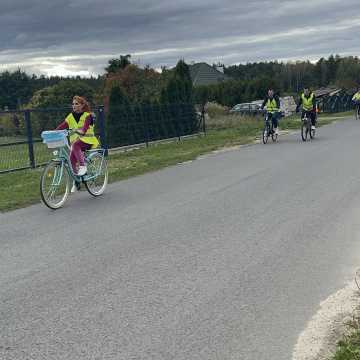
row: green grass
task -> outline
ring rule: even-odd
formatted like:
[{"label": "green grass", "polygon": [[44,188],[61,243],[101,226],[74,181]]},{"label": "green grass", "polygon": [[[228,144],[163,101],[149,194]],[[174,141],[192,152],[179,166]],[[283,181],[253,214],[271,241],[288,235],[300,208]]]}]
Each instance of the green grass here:
[{"label": "green grass", "polygon": [[352,320],[346,324],[348,329],[347,328],[347,333],[342,340],[338,342],[336,352],[331,360],[360,360],[360,318],[356,316],[353,316]]},{"label": "green grass", "polygon": [[[208,121],[208,130],[206,136],[193,137],[179,142],[160,143],[149,147],[110,155],[108,159],[109,169],[109,180],[113,182],[153,171],[182,162],[194,159],[200,155],[219,149],[253,142],[256,138],[260,136],[263,125],[263,119],[243,118],[235,115],[222,117]],[[34,169],[5,174],[0,174],[0,211],[4,212],[39,202],[39,181],[42,169]],[[280,125],[281,129],[299,129],[300,122],[297,116],[292,118],[282,119]],[[42,143],[35,145],[36,158],[45,161],[49,158],[51,153]],[[319,116],[319,126],[335,121],[334,116]],[[13,152],[14,159],[18,156]],[[346,116],[352,113],[340,114]],[[27,154],[27,148],[22,151]],[[336,117],[341,116],[337,113]]]},{"label": "green grass", "polygon": [[10,143],[12,142],[27,141],[27,137],[25,136],[1,136],[0,139],[0,144]]},{"label": "green grass", "polygon": [[339,342],[338,347],[336,353],[333,358],[333,360],[359,360],[360,358],[360,331],[355,332],[352,336],[348,337],[343,341]]}]

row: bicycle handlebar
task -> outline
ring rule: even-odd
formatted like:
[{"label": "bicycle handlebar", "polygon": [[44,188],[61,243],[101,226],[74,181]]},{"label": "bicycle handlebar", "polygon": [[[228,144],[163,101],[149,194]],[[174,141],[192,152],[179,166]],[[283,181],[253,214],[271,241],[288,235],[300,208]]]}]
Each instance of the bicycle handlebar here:
[{"label": "bicycle handlebar", "polygon": [[69,136],[76,134],[81,136],[85,135],[81,133],[76,129],[64,129],[60,131],[64,131],[68,137]]}]

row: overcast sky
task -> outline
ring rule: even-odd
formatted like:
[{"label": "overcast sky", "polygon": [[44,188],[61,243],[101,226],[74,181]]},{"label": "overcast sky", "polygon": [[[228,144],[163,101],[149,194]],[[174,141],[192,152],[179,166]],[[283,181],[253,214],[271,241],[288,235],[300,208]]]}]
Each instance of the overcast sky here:
[{"label": "overcast sky", "polygon": [[163,66],[173,67],[181,57],[188,63],[204,61],[209,63],[222,62],[226,65],[267,60],[314,60],[334,54],[360,56],[360,23],[359,0],[183,0],[0,0],[0,71],[19,67],[29,73],[52,75],[79,75],[83,76],[102,74],[109,59],[130,53],[134,62],[156,68]]}]

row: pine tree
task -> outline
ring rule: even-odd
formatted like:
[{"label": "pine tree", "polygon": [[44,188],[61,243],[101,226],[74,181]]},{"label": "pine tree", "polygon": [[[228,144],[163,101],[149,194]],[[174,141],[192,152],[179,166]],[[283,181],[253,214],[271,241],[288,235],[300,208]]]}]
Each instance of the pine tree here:
[{"label": "pine tree", "polygon": [[129,126],[128,121],[131,109],[129,100],[122,89],[118,86],[114,86],[111,90],[109,101],[109,107],[106,125],[107,136],[107,140],[110,147],[118,146],[126,144],[130,141]]}]

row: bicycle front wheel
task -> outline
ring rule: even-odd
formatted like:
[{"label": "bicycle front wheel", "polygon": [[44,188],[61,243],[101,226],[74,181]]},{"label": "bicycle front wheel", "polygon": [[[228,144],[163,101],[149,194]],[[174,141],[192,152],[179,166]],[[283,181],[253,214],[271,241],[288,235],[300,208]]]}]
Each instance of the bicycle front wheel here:
[{"label": "bicycle front wheel", "polygon": [[272,134],[271,132],[272,140],[274,142],[276,142],[278,138],[278,136],[275,132],[273,128],[272,130]]},{"label": "bicycle front wheel", "polygon": [[308,131],[311,139],[314,139],[315,135],[315,129],[312,129],[311,125],[310,124],[310,129]]},{"label": "bicycle front wheel", "polygon": [[301,136],[303,141],[306,141],[308,136],[308,128],[307,123],[303,121],[302,123],[301,130]]},{"label": "bicycle front wheel", "polygon": [[270,135],[270,126],[267,124],[265,124],[263,131],[262,137],[263,139],[263,143],[266,144]]},{"label": "bicycle front wheel", "polygon": [[45,168],[42,174],[40,182],[40,190],[41,198],[45,205],[52,209],[57,209],[61,207],[65,202],[69,194],[69,175],[65,167],[63,162],[59,161],[51,161]]},{"label": "bicycle front wheel", "polygon": [[108,175],[107,162],[103,155],[99,153],[95,153],[88,159],[87,170],[87,175],[90,179],[85,181],[85,186],[87,190],[91,195],[96,196],[100,196],[105,191],[108,181]]}]

